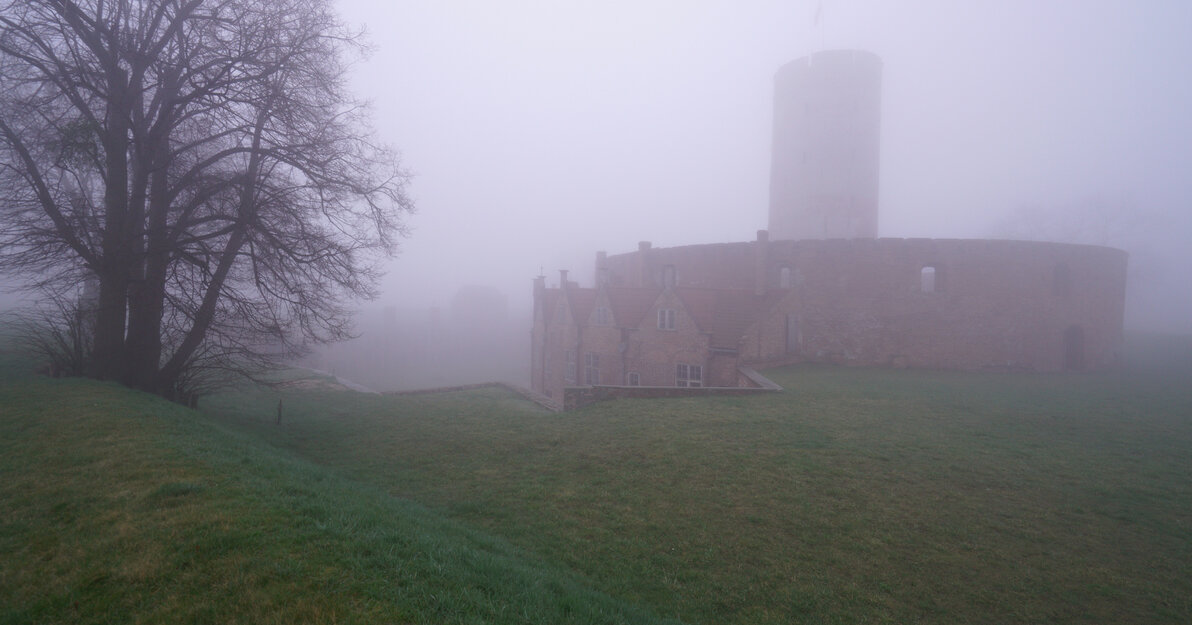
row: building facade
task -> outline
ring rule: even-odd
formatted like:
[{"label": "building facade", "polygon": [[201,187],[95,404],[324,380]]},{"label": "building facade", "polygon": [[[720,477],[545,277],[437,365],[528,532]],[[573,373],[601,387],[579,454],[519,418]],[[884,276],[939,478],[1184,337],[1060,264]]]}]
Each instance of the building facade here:
[{"label": "building facade", "polygon": [[818,53],[784,66],[776,75],[774,133],[769,230],[760,230],[755,241],[659,248],[642,241],[636,251],[611,256],[597,252],[594,287],[582,288],[562,273],[558,288],[547,288],[543,276],[535,281],[532,341],[532,387],[545,395],[561,398],[566,387],[641,386],[689,388],[744,387],[756,384],[750,368],[802,362],[991,371],[1075,371],[1116,367],[1121,361],[1127,256],[1122,250],[1096,246],[1027,241],[876,238],[881,60],[869,53],[846,50]]},{"label": "building facade", "polygon": [[541,276],[535,284],[532,372],[534,389],[558,397],[566,386],[598,385],[659,386],[749,386],[740,368],[811,362],[847,365],[995,371],[1074,371],[1113,368],[1121,363],[1127,255],[1119,250],[1097,246],[1003,240],[881,239],[770,241],[765,230],[752,242],[660,248],[642,244],[637,251],[613,256],[597,254],[597,286],[585,289],[563,277],[560,288],[547,288]]}]

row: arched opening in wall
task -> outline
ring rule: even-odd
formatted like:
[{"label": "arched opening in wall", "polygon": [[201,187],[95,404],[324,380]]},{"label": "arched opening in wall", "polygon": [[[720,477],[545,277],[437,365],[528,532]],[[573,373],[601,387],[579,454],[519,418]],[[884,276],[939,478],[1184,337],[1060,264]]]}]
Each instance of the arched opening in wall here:
[{"label": "arched opening in wall", "polygon": [[790,267],[784,266],[780,268],[779,275],[779,289],[788,289],[792,288],[792,271]]},{"label": "arched opening in wall", "polygon": [[1068,371],[1083,371],[1085,367],[1084,332],[1082,327],[1077,325],[1073,325],[1065,330],[1063,343],[1064,347],[1064,369]]},{"label": "arched opening in wall", "polygon": [[666,265],[663,267],[662,282],[664,288],[673,288],[676,284],[676,273],[674,265]]},{"label": "arched opening in wall", "polygon": [[1067,264],[1061,262],[1055,266],[1053,273],[1052,290],[1054,296],[1069,296],[1071,288],[1071,273]]},{"label": "arched opening in wall", "polygon": [[936,265],[927,265],[921,268],[920,279],[920,288],[922,293],[932,293],[942,291],[942,273]]}]

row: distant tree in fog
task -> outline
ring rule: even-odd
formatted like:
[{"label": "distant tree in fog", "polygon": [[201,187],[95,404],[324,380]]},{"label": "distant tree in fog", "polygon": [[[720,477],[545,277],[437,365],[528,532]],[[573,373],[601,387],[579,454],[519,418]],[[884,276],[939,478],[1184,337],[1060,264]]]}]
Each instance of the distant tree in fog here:
[{"label": "distant tree in fog", "polygon": [[86,373],[175,398],[193,391],[205,370],[246,370],[267,356],[297,353],[308,343],[341,339],[347,335],[346,300],[372,295],[378,277],[376,261],[395,252],[404,212],[413,209],[395,153],[374,141],[363,107],[347,94],[345,55],[360,48],[357,37],[340,26],[328,0],[0,0],[0,192],[0,270],[23,277],[27,287],[60,297],[87,281],[95,284],[93,348],[87,358]]}]

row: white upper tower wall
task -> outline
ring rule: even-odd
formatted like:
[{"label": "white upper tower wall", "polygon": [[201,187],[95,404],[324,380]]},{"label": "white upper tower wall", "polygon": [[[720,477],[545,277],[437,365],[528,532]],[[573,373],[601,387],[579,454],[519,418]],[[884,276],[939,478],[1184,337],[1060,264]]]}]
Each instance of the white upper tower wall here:
[{"label": "white upper tower wall", "polygon": [[770,196],[769,231],[772,239],[873,238],[877,237],[882,62],[874,53],[852,50],[821,51],[782,66],[775,75],[773,140]]}]

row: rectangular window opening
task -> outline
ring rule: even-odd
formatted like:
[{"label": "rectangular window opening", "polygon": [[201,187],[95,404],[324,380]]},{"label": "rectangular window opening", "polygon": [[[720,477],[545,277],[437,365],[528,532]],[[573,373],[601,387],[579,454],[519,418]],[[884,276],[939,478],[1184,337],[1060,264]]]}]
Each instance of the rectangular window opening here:
[{"label": "rectangular window opening", "polygon": [[590,386],[600,384],[599,367],[599,356],[594,353],[585,353],[585,384]]},{"label": "rectangular window opening", "polygon": [[671,309],[658,309],[658,328],[665,330],[675,330],[675,310]]},{"label": "rectangular window opening", "polygon": [[694,388],[702,387],[702,365],[696,365],[678,364],[676,367],[676,387]]}]

